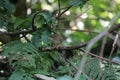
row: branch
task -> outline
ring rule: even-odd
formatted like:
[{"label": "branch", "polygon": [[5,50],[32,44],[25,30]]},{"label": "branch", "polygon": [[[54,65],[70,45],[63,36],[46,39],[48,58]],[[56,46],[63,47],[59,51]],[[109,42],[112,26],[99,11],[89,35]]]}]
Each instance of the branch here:
[{"label": "branch", "polygon": [[59,18],[67,11],[73,6],[71,5],[67,7],[64,11],[59,14],[57,18]]},{"label": "branch", "polygon": [[38,50],[43,51],[50,51],[57,50],[55,51],[66,50],[73,50],[81,48],[86,46],[88,44],[86,43],[82,44],[76,45],[75,46],[71,46],[63,47],[65,46],[52,47],[41,48]]},{"label": "branch", "polygon": [[40,13],[44,12],[45,10],[37,12],[36,12],[33,17],[32,20],[32,28],[28,30],[25,30],[13,32],[0,32],[0,35],[3,35],[4,34],[12,36],[22,34],[26,34],[30,33],[35,32],[37,28],[36,27],[34,24],[34,21],[37,15]]},{"label": "branch", "polygon": [[[75,50],[75,49],[79,49],[79,48],[85,47],[90,42],[84,43],[83,44],[75,45],[75,46],[67,46],[67,47],[64,47],[64,46],[59,46],[59,47],[46,47],[46,48],[39,48],[40,51],[53,51],[53,50],[59,51],[59,50]],[[120,28],[120,24],[115,25],[114,27],[108,30],[108,33],[111,33],[118,29],[118,28]],[[101,35],[103,37],[106,34],[106,32],[102,33]],[[86,30],[80,30],[80,31],[82,31],[82,32],[90,32]],[[97,33],[97,32],[94,32],[94,33]],[[78,30],[79,31],[79,30]]]},{"label": "branch", "polygon": [[58,15],[60,15],[60,11],[62,11],[60,9],[61,5],[60,0],[58,0]]},{"label": "branch", "polygon": [[87,52],[87,54],[88,54],[94,57],[105,61],[108,62],[119,65],[119,63],[112,61],[109,59],[105,58],[101,56],[99,56],[95,54],[88,52],[82,49],[80,49],[80,51]]},{"label": "branch", "polygon": [[[110,30],[109,27],[110,27],[114,24],[112,23],[116,23],[115,22],[120,16],[120,11],[111,21],[110,23],[104,31],[90,41],[87,46],[86,49],[87,52],[86,53],[90,51],[93,45],[100,40],[103,36],[108,35],[110,31],[108,30]],[[74,80],[79,80],[79,76],[80,77],[83,70],[86,62],[87,60],[87,54],[84,54],[82,58],[81,63],[79,67],[79,69],[76,74],[74,78]]]},{"label": "branch", "polygon": [[[77,70],[79,69],[72,61],[68,60],[66,61],[69,63]],[[93,79],[89,79],[91,78],[83,72],[82,71],[83,75],[86,75],[84,76],[88,79],[86,80],[91,80]]]},{"label": "branch", "polygon": [[55,14],[60,10],[60,11],[68,8],[69,6],[61,8],[60,9],[54,10],[52,14],[54,15]]},{"label": "branch", "polygon": [[120,28],[120,24],[116,24],[115,26],[108,30],[109,32],[110,33],[111,33],[118,30]]},{"label": "branch", "polygon": [[76,29],[64,28],[59,28],[55,30],[68,30],[81,32],[86,32],[99,34],[99,32],[92,31],[90,30],[82,30]]}]

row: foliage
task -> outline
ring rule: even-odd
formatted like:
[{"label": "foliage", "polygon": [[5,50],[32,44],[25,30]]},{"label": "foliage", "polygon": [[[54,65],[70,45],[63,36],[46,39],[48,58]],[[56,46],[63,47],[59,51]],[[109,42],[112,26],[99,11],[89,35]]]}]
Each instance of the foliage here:
[{"label": "foliage", "polygon": [[[119,77],[115,74],[113,73],[117,72],[114,70],[118,70],[112,66],[110,67],[108,67],[108,64],[104,65],[105,64],[100,64],[99,61],[100,60],[90,60],[92,61],[88,62],[86,66],[87,66],[85,69],[85,73],[87,73],[89,77],[95,80],[102,80],[100,79],[108,80],[106,79],[111,80],[109,79],[113,80],[117,80],[117,77]],[[99,65],[101,65],[105,66],[100,69],[99,66]],[[103,76],[98,76],[98,75],[102,75]],[[95,66],[92,65],[93,63],[94,65]],[[102,70],[104,71],[101,71]]]},{"label": "foliage", "polygon": [[[23,0],[0,0],[0,44],[0,52],[0,56],[6,56],[8,61],[0,59],[0,75],[0,80],[37,80],[35,74],[42,74],[47,76],[51,76],[57,79],[58,80],[74,80],[74,77],[79,68],[81,61],[81,59],[85,53],[81,49],[77,48],[77,51],[74,47],[78,46],[78,44],[88,42],[107,27],[114,15],[119,12],[120,6],[119,7],[120,2],[115,0],[107,1],[109,0],[102,0],[98,1],[94,0],[42,0],[31,0],[30,2],[26,2],[27,5],[20,5],[20,9],[24,8],[25,10],[25,6],[29,7],[26,10],[27,14],[21,13],[17,14],[20,16],[16,16],[15,14],[17,7],[25,1]],[[95,80],[119,80],[119,76],[120,74],[118,71],[119,65],[110,65],[110,62],[107,62],[103,60],[99,60],[98,58],[87,56],[87,60],[82,74],[79,79],[82,80],[90,79]],[[8,63],[9,65],[8,69],[12,70],[11,72],[7,71],[9,72],[4,73],[6,71],[2,66],[3,66],[1,63]],[[115,23],[116,24],[120,22],[119,18]],[[56,40],[60,41],[59,44],[54,42]],[[99,41],[101,42],[94,45],[94,46],[98,45],[103,41]],[[4,77],[1,74],[2,70],[3,70]],[[5,41],[9,38],[8,37],[11,39],[6,42]],[[29,9],[31,10],[31,13],[28,13]],[[52,37],[53,35],[57,35],[57,37]],[[6,73],[9,73],[11,74],[6,76]],[[62,42],[60,38],[64,38],[62,40]],[[66,50],[66,48],[68,49],[70,50]],[[84,49],[86,48],[81,48]]]}]

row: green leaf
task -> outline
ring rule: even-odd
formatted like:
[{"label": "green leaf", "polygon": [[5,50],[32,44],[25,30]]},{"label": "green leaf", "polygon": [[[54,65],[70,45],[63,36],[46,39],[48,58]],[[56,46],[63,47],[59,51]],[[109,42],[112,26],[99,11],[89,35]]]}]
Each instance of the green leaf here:
[{"label": "green leaf", "polygon": [[35,32],[32,38],[32,42],[36,47],[40,47],[41,46],[40,43],[41,39],[40,41],[40,33],[39,32]]},{"label": "green leaf", "polygon": [[58,70],[59,69],[58,73],[59,72],[60,73],[64,73],[63,74],[67,72],[66,67],[67,66],[59,66]]},{"label": "green leaf", "polygon": [[13,64],[11,65],[16,66],[23,68],[28,68],[28,69],[32,68],[36,68],[35,60],[36,62],[35,58],[38,56],[39,52],[38,54],[37,49],[32,45],[34,44],[28,43],[23,43],[19,41],[15,41],[8,43],[5,48],[3,53],[1,53],[7,56],[11,59],[11,61],[14,59],[17,61]]},{"label": "green leaf", "polygon": [[0,27],[1,29],[4,25],[5,24],[3,20],[0,19]]},{"label": "green leaf", "polygon": [[85,4],[87,2],[84,0],[71,0],[71,3],[70,4],[74,6],[80,6],[81,9]]},{"label": "green leaf", "polygon": [[51,19],[52,14],[48,11],[43,12],[45,13],[41,13],[41,14],[48,23],[49,21],[50,23]]},{"label": "green leaf", "polygon": [[86,80],[86,77],[83,75],[81,75],[79,79],[80,80]]},{"label": "green leaf", "polygon": [[24,73],[20,71],[15,71],[15,73],[14,71],[8,80],[24,80],[25,73]]},{"label": "green leaf", "polygon": [[14,9],[14,5],[12,4],[7,0],[0,0],[0,7],[1,7],[8,10],[9,11],[13,11]]},{"label": "green leaf", "polygon": [[35,53],[35,55],[38,54],[39,54],[37,48],[30,42],[26,43],[23,44],[25,52],[29,52],[27,53],[31,52],[34,56]]},{"label": "green leaf", "polygon": [[25,80],[36,80],[32,77],[34,76],[28,75],[26,75],[24,79]]},{"label": "green leaf", "polygon": [[47,23],[52,24],[56,23],[56,19],[52,17],[52,13],[48,11],[44,11],[44,12],[38,14],[36,18],[35,17],[35,22],[37,23],[34,23],[38,26],[42,24],[49,24]]},{"label": "green leaf", "polygon": [[8,80],[35,80],[32,75],[21,71],[14,71],[13,73]]},{"label": "green leaf", "polygon": [[22,42],[18,41],[11,41],[10,43],[6,44],[6,47],[5,47],[3,52],[1,53],[7,56],[10,54],[8,53],[16,53],[20,51],[21,51],[22,47]]},{"label": "green leaf", "polygon": [[35,68],[36,68],[35,59],[33,56],[27,53],[23,53],[23,56],[28,60],[23,60],[24,64],[21,65],[27,68],[30,68],[28,67],[33,68],[31,67]]},{"label": "green leaf", "polygon": [[48,32],[47,30],[43,32],[41,36],[41,41],[45,42],[44,43],[43,47],[44,46],[48,46],[50,43],[49,37],[50,35],[49,30]]},{"label": "green leaf", "polygon": [[[50,39],[51,30],[50,32],[49,28],[45,28],[49,26],[46,25],[46,26],[42,26],[44,27],[42,28],[36,32],[34,34],[32,40],[33,44],[37,47],[43,47],[51,45],[50,44],[49,37]],[[51,28],[50,27],[50,29],[51,29]]]},{"label": "green leaf", "polygon": [[20,26],[23,25],[26,21],[27,23],[27,19],[20,18],[16,18],[14,21],[15,24],[14,25],[15,27],[13,28],[18,29],[16,28],[20,29],[19,28],[24,26]]},{"label": "green leaf", "polygon": [[42,28],[42,25],[46,23],[44,18],[41,16],[37,16],[35,19],[35,26],[37,26],[37,28]]}]

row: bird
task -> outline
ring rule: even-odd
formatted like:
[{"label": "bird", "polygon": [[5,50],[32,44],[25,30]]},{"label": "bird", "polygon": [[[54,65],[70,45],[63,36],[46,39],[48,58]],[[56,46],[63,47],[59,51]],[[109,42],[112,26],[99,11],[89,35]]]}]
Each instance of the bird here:
[{"label": "bird", "polygon": [[52,37],[50,39],[52,42],[54,46],[58,46],[66,39],[63,35],[57,34],[53,34],[49,37]]}]

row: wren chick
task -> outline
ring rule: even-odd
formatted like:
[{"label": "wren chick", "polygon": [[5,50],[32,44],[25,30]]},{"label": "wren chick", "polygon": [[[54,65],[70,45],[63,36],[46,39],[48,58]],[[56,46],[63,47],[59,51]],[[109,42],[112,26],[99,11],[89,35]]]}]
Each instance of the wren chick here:
[{"label": "wren chick", "polygon": [[55,46],[57,46],[61,44],[66,38],[63,36],[59,34],[52,34],[51,36],[51,40]]}]

